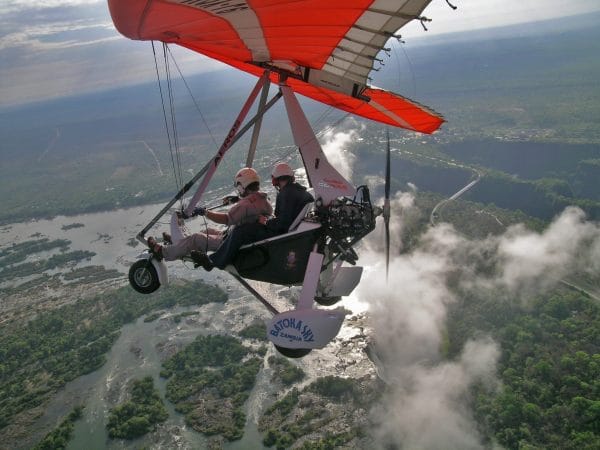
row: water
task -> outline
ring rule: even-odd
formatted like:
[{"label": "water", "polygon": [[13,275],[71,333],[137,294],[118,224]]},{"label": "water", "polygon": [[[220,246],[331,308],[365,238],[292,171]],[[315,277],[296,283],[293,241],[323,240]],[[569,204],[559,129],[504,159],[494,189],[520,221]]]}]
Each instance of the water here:
[{"label": "water", "polygon": [[[183,321],[175,328],[169,316],[183,310],[176,310],[164,314],[160,319],[150,323],[144,323],[142,317],[135,323],[124,326],[121,335],[107,356],[107,363],[96,372],[93,380],[88,380],[86,406],[82,420],[76,421],[74,437],[67,448],[72,449],[110,449],[151,446],[157,440],[170,448],[205,448],[204,438],[200,434],[187,431],[182,416],[175,412],[170,402],[164,402],[169,412],[169,420],[153,435],[149,435],[132,441],[112,440],[107,437],[106,426],[109,407],[125,400],[125,392],[130,379],[152,376],[159,391],[164,397],[166,381],[158,376],[163,356],[159,350],[164,344],[181,346],[190,342],[202,331],[197,324],[190,321]],[[69,390],[73,387],[69,386],[64,391],[64,397],[70,397]],[[185,446],[178,445],[185,442]]]},{"label": "water", "polygon": [[[258,318],[267,320],[270,314],[225,273],[217,270],[208,273],[201,270],[191,270],[178,261],[168,264],[170,277],[201,278],[208,283],[217,284],[228,292],[230,299],[226,304],[215,304],[164,311],[159,319],[146,324],[141,317],[134,323],[124,326],[119,337],[106,357],[106,362],[99,370],[70,382],[51,399],[43,414],[33,425],[29,437],[17,445],[26,449],[37,442],[78,404],[85,404],[83,418],[76,422],[73,437],[68,449],[102,449],[147,448],[201,449],[207,447],[208,439],[186,426],[182,415],[174,411],[173,404],[164,400],[170,416],[156,431],[134,441],[110,440],[105,429],[109,409],[124,400],[128,383],[133,379],[151,375],[164,399],[166,381],[159,377],[162,361],[200,334],[239,331]],[[67,239],[71,241],[70,250],[89,250],[97,254],[88,261],[83,261],[79,265],[100,265],[126,273],[138,254],[144,249],[140,244],[135,249],[126,244],[163,205],[146,206],[70,217],[61,216],[47,220],[38,220],[0,227],[0,246],[35,238]],[[359,347],[336,341],[325,349],[313,352],[301,360],[295,361],[308,374],[305,385],[318,376],[333,375],[361,376],[374,369]],[[284,393],[274,389],[271,380],[271,372],[266,361],[276,351],[270,346],[265,359],[265,367],[259,373],[255,386],[246,405],[247,421],[242,440],[224,444],[224,448],[233,450],[262,449],[262,437],[256,427],[263,410]],[[272,301],[278,310],[284,310],[291,307],[289,297],[297,294],[297,290],[262,284],[256,289]],[[172,315],[191,310],[198,311],[199,315],[187,316],[179,323],[173,322]],[[365,305],[351,298],[343,305],[356,311],[365,309]],[[345,325],[339,336],[351,336],[356,334],[358,327]],[[168,229],[166,217],[151,234]],[[62,226],[79,223],[85,226],[63,230]],[[191,225],[193,230],[202,225],[197,221]]]}]

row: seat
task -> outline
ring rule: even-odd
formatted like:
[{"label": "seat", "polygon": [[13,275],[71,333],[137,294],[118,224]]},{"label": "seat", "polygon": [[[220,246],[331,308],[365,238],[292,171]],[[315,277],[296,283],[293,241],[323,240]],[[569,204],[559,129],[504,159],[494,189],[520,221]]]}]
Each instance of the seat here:
[{"label": "seat", "polygon": [[305,205],[297,216],[292,223],[288,229],[288,233],[297,229],[299,225],[306,216],[313,204],[313,202],[310,202]]}]

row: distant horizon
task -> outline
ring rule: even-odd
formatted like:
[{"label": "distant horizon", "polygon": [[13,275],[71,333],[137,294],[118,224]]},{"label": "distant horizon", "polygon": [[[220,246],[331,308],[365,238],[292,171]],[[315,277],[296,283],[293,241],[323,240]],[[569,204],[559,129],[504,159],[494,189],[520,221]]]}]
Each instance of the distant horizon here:
[{"label": "distant horizon", "polygon": [[[445,33],[428,36],[412,37],[406,40],[405,50],[410,51],[417,48],[431,47],[452,42],[461,42],[480,39],[489,40],[494,39],[498,40],[511,39],[521,36],[558,33],[571,30],[582,30],[596,26],[595,18],[600,17],[600,11],[532,22],[504,25],[489,28],[464,31],[452,31]],[[156,78],[149,77],[138,81],[132,80],[113,86],[102,86],[76,92],[19,102],[4,104],[0,103],[0,112],[4,113],[34,107],[38,105],[42,106],[57,101],[66,101],[73,100],[83,97],[99,95],[106,93],[143,86],[156,83]],[[184,70],[184,76],[195,78],[204,75],[227,72],[236,73],[253,81],[255,77],[218,61],[210,60],[213,64],[211,70],[191,70],[187,74]],[[209,60],[206,56],[179,47],[171,44],[170,48],[180,52],[186,52],[187,56],[201,60]],[[507,30],[519,30],[519,34],[511,34],[503,33]],[[559,22],[563,22],[563,27],[551,26]],[[534,23],[539,27],[523,27]],[[178,57],[178,64],[183,65]],[[123,37],[124,41],[131,42]],[[139,46],[142,41],[136,42]],[[503,35],[498,39],[499,34]]]}]

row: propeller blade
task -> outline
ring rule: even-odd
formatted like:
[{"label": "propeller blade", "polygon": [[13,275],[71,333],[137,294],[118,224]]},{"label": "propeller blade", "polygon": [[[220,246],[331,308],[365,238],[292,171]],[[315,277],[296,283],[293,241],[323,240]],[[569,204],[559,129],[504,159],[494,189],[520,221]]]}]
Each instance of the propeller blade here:
[{"label": "propeller blade", "polygon": [[390,236],[389,225],[391,212],[390,201],[390,176],[391,154],[389,132],[389,127],[386,128],[387,142],[386,163],[385,186],[385,195],[383,211],[383,216],[385,228],[385,237],[386,259],[386,280],[387,282],[389,271]]}]

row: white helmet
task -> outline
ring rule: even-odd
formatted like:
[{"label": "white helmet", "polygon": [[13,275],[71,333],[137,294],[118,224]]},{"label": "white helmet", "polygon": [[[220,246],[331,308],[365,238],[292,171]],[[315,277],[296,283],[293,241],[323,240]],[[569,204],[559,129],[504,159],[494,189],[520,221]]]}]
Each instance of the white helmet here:
[{"label": "white helmet", "polygon": [[280,177],[285,176],[294,177],[294,172],[292,168],[286,163],[278,163],[274,168],[272,172],[272,177],[276,179]]},{"label": "white helmet", "polygon": [[234,185],[239,191],[241,186],[241,191],[245,190],[249,185],[256,182],[260,183],[260,178],[258,174],[254,169],[246,167],[239,170],[235,176],[234,181]]}]

